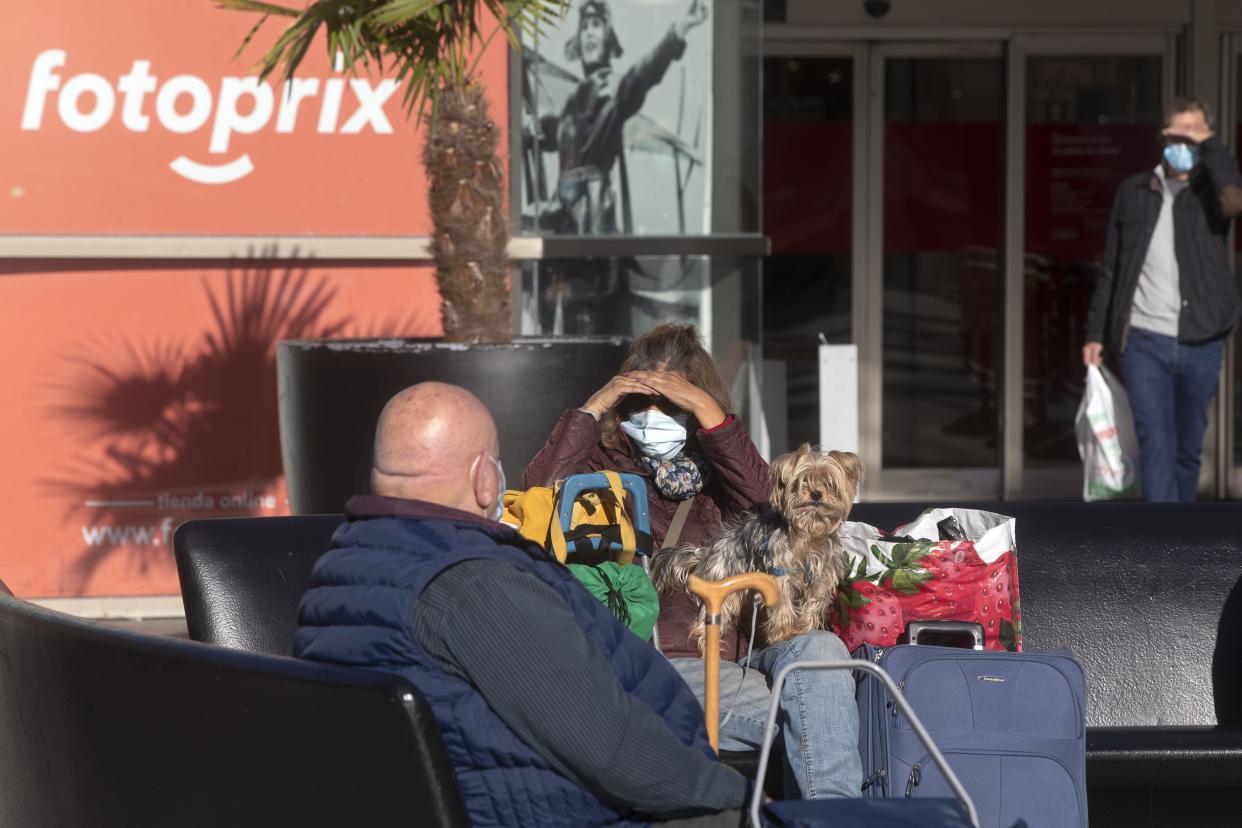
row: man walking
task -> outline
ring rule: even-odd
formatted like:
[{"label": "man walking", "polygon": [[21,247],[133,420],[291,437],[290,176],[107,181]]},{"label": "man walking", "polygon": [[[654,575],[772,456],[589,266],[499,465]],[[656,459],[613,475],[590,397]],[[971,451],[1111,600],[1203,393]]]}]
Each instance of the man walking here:
[{"label": "man walking", "polygon": [[1208,106],[1196,98],[1177,98],[1169,108],[1162,133],[1164,146],[1160,165],[1124,180],[1117,193],[1110,214],[1106,245],[1088,315],[1083,364],[1100,365],[1106,352],[1118,356],[1133,411],[1140,447],[1141,483],[1147,501],[1169,502],[1195,500],[1208,407],[1217,385],[1224,340],[1239,316],[1240,298],[1228,261],[1227,237],[1233,217],[1242,212],[1242,182],[1236,162],[1213,132]]}]

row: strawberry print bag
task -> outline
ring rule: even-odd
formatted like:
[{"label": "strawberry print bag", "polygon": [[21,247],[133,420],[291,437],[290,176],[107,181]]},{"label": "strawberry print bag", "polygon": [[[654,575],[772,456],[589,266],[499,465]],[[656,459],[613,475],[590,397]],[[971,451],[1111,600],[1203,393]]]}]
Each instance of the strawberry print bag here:
[{"label": "strawberry print bag", "polygon": [[846,551],[847,572],[830,613],[830,626],[850,650],[866,642],[884,648],[896,644],[909,622],[923,620],[976,621],[984,626],[986,650],[1021,650],[1021,626],[1015,520],[1003,515],[971,509],[930,509],[912,523],[897,528],[890,536],[867,524],[846,522],[838,533]]}]

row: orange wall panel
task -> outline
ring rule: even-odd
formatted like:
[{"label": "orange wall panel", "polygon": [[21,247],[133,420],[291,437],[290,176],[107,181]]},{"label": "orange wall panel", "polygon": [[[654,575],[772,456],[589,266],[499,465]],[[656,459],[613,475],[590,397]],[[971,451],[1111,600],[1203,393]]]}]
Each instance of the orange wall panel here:
[{"label": "orange wall panel", "polygon": [[288,513],[282,483],[276,403],[275,342],[320,334],[438,336],[438,296],[430,268],[314,268],[240,264],[232,269],[179,268],[66,271],[36,269],[0,271],[0,349],[4,381],[0,385],[0,429],[4,473],[0,478],[4,539],[0,546],[0,577],[20,596],[134,595],[175,593],[179,589],[168,543],[176,523],[197,516]]}]

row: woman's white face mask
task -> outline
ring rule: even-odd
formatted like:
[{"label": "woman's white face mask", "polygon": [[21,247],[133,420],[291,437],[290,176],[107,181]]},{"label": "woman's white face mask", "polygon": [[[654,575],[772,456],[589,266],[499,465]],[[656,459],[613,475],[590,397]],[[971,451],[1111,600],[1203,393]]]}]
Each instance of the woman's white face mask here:
[{"label": "woman's white face mask", "polygon": [[686,424],[689,416],[684,413],[672,417],[656,408],[632,413],[629,418],[620,422],[621,429],[629,436],[644,455],[660,460],[669,460],[677,456],[684,448],[687,438]]}]

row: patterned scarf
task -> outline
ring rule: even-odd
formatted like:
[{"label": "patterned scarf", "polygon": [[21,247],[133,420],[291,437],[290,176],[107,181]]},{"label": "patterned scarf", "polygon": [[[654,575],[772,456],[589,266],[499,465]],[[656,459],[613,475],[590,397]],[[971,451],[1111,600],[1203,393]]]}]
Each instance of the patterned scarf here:
[{"label": "patterned scarf", "polygon": [[656,488],[665,498],[678,501],[685,500],[698,494],[711,477],[711,467],[702,456],[684,451],[670,460],[661,460],[637,453],[638,464],[652,474]]}]

